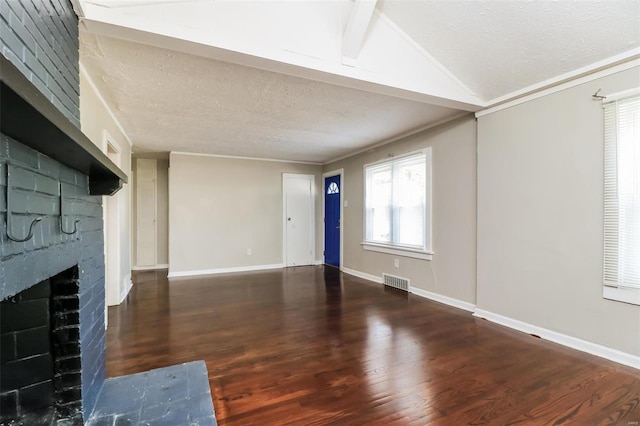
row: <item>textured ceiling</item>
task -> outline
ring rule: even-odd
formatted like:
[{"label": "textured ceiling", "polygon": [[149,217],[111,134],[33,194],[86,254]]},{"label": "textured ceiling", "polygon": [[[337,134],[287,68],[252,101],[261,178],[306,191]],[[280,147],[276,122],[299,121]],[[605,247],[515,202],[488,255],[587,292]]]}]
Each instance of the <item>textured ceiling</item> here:
[{"label": "textured ceiling", "polygon": [[490,100],[567,72],[577,69],[640,46],[640,1],[610,0],[568,1],[513,1],[475,0],[437,1],[379,0],[377,8],[484,100]]},{"label": "textured ceiling", "polygon": [[314,162],[322,163],[400,134],[458,114],[457,110],[434,106],[298,78],[130,42],[98,36],[81,32],[81,61],[132,140],[135,152],[156,151],[178,151]]},{"label": "textured ceiling", "polygon": [[[118,31],[96,35],[81,31],[81,61],[134,144],[134,152],[181,151],[323,163],[430,124],[458,115],[460,111],[307,79],[254,68],[108,37],[122,37]],[[487,104],[525,88],[640,47],[640,0],[533,1],[515,0],[378,0],[377,8],[387,19],[373,19],[365,36],[363,51],[381,55],[382,68],[362,66],[364,71],[381,78],[389,78],[398,70],[421,70],[414,60],[407,62],[405,52],[423,50],[423,57],[448,71]],[[169,8],[176,0],[86,0],[84,5],[94,3],[93,12],[105,17],[104,10],[121,10],[115,21],[151,26],[180,21],[180,31],[168,37],[181,38],[193,27],[235,42],[241,38],[247,46],[257,48],[244,56],[274,51],[316,58],[325,57],[313,49],[326,44],[340,54],[339,16],[313,14],[312,3],[301,0],[297,8],[286,2],[248,2],[223,4],[223,0],[183,0]],[[394,23],[405,47],[382,54],[392,41],[382,29],[393,31]],[[281,35],[287,42],[293,33],[295,41],[307,49],[292,49],[277,43]],[[420,73],[411,75],[417,82],[443,87],[441,83]],[[216,19],[224,19],[226,25],[211,25],[212,17],[198,10],[217,10]],[[319,26],[305,25],[309,12]],[[301,27],[291,32],[285,24],[295,22]],[[153,44],[140,33],[132,39]],[[177,20],[170,10],[180,10],[183,21]],[[409,78],[402,74],[402,84]],[[212,6],[226,6],[219,10]],[[157,4],[163,7],[151,10]]]}]

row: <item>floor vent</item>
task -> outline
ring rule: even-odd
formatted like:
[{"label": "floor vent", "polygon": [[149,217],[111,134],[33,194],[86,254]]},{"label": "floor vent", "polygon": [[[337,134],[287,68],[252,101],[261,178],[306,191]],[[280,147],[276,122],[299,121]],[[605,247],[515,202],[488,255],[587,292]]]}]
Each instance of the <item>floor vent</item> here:
[{"label": "floor vent", "polygon": [[409,281],[408,279],[383,273],[383,284],[390,287],[396,288],[401,290],[408,291],[409,289]]}]

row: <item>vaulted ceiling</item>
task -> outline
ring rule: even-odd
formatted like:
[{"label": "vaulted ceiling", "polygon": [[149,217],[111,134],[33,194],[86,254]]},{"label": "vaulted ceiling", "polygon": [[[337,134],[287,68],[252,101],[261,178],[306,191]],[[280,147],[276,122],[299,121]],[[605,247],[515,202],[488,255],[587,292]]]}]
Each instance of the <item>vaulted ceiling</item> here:
[{"label": "vaulted ceiling", "polygon": [[77,7],[81,20],[81,63],[139,152],[178,151],[323,163],[387,140],[423,129],[465,113],[473,112],[620,62],[636,60],[640,57],[640,1],[539,2],[509,1],[422,1],[364,0],[348,1],[108,0],[77,0]]}]

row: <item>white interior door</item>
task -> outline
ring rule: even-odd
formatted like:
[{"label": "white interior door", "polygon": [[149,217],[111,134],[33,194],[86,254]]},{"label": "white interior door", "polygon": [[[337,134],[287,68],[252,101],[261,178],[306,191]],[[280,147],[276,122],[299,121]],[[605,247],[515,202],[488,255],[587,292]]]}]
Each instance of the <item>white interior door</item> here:
[{"label": "white interior door", "polygon": [[284,224],[284,257],[286,267],[292,266],[311,265],[314,259],[315,230],[314,209],[314,175],[283,174]]},{"label": "white interior door", "polygon": [[136,181],[137,197],[137,218],[136,222],[137,226],[137,266],[156,266],[156,260],[156,160],[142,159],[137,159],[137,177]]}]

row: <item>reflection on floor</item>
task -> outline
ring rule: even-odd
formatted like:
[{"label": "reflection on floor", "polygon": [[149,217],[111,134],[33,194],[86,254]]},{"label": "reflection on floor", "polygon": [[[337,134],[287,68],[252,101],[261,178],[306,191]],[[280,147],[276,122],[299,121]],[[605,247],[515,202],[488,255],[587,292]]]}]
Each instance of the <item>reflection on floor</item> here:
[{"label": "reflection on floor", "polygon": [[586,425],[609,424],[627,425],[640,420],[640,371],[476,318],[471,313],[386,287],[327,268],[316,266],[167,280],[166,271],[134,273],[134,288],[124,304],[109,308],[109,327],[107,331],[107,376],[118,376],[200,359],[206,361],[217,422],[220,426],[321,425],[447,425],[565,424]]}]

